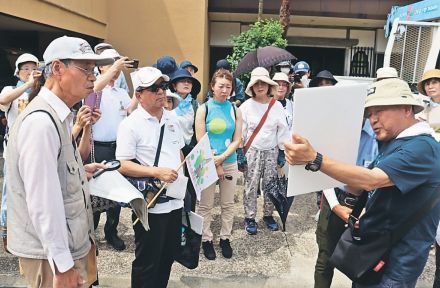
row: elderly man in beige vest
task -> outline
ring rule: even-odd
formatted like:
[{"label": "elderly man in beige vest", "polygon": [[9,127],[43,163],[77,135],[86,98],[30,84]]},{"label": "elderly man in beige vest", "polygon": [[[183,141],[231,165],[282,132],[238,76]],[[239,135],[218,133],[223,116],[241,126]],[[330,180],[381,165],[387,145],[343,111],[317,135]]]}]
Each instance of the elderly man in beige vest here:
[{"label": "elderly man in beige vest", "polygon": [[89,44],[84,39],[63,36],[51,42],[44,53],[46,83],[37,96],[20,115],[10,133],[8,163],[10,169],[8,174],[7,183],[10,192],[8,199],[9,226],[8,237],[8,248],[11,253],[19,257],[21,271],[30,287],[88,287],[96,279],[96,268],[93,232],[93,224],[87,178],[91,177],[92,173],[104,165],[95,163],[83,166],[75,143],[72,139],[71,130],[73,117],[70,108],[93,91],[93,83],[96,79],[93,70],[96,65],[106,65],[113,62],[112,58],[107,58],[94,54]]}]

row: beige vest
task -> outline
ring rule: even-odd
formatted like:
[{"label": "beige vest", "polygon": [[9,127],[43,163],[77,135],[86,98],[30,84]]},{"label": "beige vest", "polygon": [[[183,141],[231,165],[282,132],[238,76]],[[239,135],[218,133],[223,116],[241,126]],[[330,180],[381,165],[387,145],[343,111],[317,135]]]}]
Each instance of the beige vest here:
[{"label": "beige vest", "polygon": [[[38,110],[46,112],[51,115],[54,121],[54,128],[58,129],[61,140],[61,146],[57,163],[58,179],[53,179],[60,182],[64,205],[67,227],[69,249],[74,260],[79,259],[86,256],[91,246],[90,238],[93,240],[93,220],[87,179],[78,150],[73,145],[71,136],[67,128],[68,123],[62,123],[56,113],[42,97],[37,96],[19,116],[10,132],[8,147],[7,167],[8,171],[6,180],[8,192],[8,248],[13,254],[21,257],[39,259],[47,259],[48,251],[44,249],[42,244],[36,233],[28,213],[26,201],[26,195],[23,182],[27,180],[21,178],[18,168],[19,156],[17,150],[17,142],[18,132],[24,119],[30,114]],[[28,191],[28,193],[38,193],[38,191]]]}]

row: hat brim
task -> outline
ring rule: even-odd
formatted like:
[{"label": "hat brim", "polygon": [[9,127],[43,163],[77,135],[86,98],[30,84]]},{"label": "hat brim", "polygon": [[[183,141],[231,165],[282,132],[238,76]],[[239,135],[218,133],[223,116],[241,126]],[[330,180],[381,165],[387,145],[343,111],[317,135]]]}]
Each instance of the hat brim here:
[{"label": "hat brim", "polygon": [[185,69],[188,67],[192,67],[194,71],[194,73],[197,73],[198,72],[198,68],[194,65],[190,64],[191,65],[186,65],[180,68]]},{"label": "hat brim", "polygon": [[418,92],[426,96],[429,96],[427,95],[426,94],[426,90],[425,92],[424,85],[425,81],[430,80],[428,79],[439,78],[440,80],[440,70],[438,69],[434,69],[426,71],[425,71],[423,76],[421,80],[418,82],[417,86]]},{"label": "hat brim", "polygon": [[[100,55],[89,53],[84,54],[74,55],[64,59],[58,59],[61,60],[79,60],[90,61],[94,61],[97,66],[103,66],[110,65],[114,63],[114,59],[110,57],[104,57]],[[58,58],[54,58],[56,59],[53,59],[49,62],[45,62],[45,66],[51,63]]]},{"label": "hat brim", "polygon": [[178,108],[177,107],[180,103],[180,98],[178,96],[174,95],[166,95],[167,97],[171,97],[173,101],[173,107],[172,109]]},{"label": "hat brim", "polygon": [[183,79],[191,79],[192,81],[192,85],[191,96],[196,96],[200,93],[201,89],[201,83],[195,78],[191,76],[191,77],[187,75],[183,75],[175,77],[171,80],[170,90],[173,92],[177,92],[176,91],[173,86],[178,80]]},{"label": "hat brim", "polygon": [[147,88],[153,85],[157,80],[161,78],[165,81],[167,82],[169,81],[169,77],[165,74],[161,74],[163,75],[158,75],[157,77],[153,78],[153,80],[151,82],[147,83],[140,83],[135,87],[134,88],[135,90],[139,88],[140,87]]},{"label": "hat brim", "polygon": [[367,99],[363,109],[365,109],[376,106],[387,106],[402,105],[406,105],[413,106],[414,110],[414,114],[420,113],[424,110],[424,106],[420,103],[416,102],[418,101],[414,99],[402,98],[395,98],[389,99],[383,98],[379,98],[368,100],[368,97]]},{"label": "hat brim", "polygon": [[104,57],[100,55],[88,53],[89,54],[83,54],[69,57],[69,59],[74,60],[80,60],[91,61],[95,61],[96,65],[99,66],[104,66],[109,65],[114,63],[114,59],[111,57]]},{"label": "hat brim", "polygon": [[245,92],[248,96],[254,97],[254,96],[251,89],[258,81],[262,81],[262,82],[266,83],[271,86],[271,94],[274,95],[276,91],[275,91],[277,86],[278,88],[278,83],[277,83],[266,76],[258,76],[251,78],[251,80],[248,84],[246,89]]}]

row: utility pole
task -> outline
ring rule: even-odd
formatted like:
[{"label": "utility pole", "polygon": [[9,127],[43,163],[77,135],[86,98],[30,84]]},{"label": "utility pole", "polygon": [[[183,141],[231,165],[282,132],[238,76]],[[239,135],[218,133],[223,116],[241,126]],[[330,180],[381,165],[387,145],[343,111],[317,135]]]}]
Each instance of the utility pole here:
[{"label": "utility pole", "polygon": [[281,0],[280,12],[279,17],[280,15],[280,22],[283,28],[283,33],[282,35],[284,39],[286,39],[289,26],[290,26],[290,0]]},{"label": "utility pole", "polygon": [[258,21],[260,21],[262,17],[263,13],[263,5],[264,0],[259,0],[258,7]]}]

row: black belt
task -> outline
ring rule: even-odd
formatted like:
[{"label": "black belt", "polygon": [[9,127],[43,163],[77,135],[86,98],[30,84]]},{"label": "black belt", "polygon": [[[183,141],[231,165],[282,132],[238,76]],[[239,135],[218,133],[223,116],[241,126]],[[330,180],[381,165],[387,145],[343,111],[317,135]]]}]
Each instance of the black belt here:
[{"label": "black belt", "polygon": [[338,188],[336,188],[334,189],[338,200],[341,205],[351,208],[353,208],[356,203],[359,197],[352,194]]},{"label": "black belt", "polygon": [[98,141],[94,141],[94,145],[99,146],[109,147],[112,148],[116,148],[116,141],[104,142]]}]

